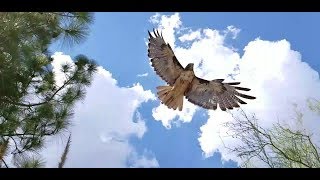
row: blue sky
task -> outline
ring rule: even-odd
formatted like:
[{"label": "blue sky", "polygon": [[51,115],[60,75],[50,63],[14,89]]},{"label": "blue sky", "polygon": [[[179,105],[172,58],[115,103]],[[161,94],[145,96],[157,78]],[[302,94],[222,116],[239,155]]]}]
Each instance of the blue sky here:
[{"label": "blue sky", "polygon": [[[320,17],[320,13],[180,13],[176,14],[182,25],[172,28],[170,24],[165,24],[165,20],[173,17],[175,13],[160,13],[153,24],[149,19],[157,13],[116,13],[95,13],[95,20],[88,38],[84,43],[69,49],[55,43],[50,50],[54,52],[61,52],[72,57],[78,54],[84,54],[93,59],[108,72],[112,74],[112,78],[117,81],[116,87],[125,88],[133,87],[137,82],[145,91],[149,90],[156,95],[156,86],[166,84],[154,72],[150,66],[145,42],[147,37],[147,31],[158,27],[169,34],[163,38],[169,38],[170,33],[175,36],[175,47],[180,49],[184,48],[195,55],[198,51],[182,44],[187,43],[196,44],[196,40],[186,41],[178,41],[178,37],[198,30],[201,35],[197,41],[202,42],[202,37],[206,34],[205,29],[216,30],[221,35],[215,35],[208,39],[213,40],[223,36],[222,43],[217,42],[217,46],[223,49],[229,48],[226,54],[216,56],[226,58],[238,56],[245,62],[252,57],[260,57],[258,52],[253,50],[258,45],[262,49],[260,53],[268,52],[273,57],[282,56],[282,51],[276,49],[283,49],[284,58],[291,57],[298,60],[294,61],[289,58],[275,62],[270,58],[270,63],[284,62],[278,66],[282,79],[290,78],[290,73],[300,70],[303,75],[312,70],[319,72],[320,68],[318,48],[320,25],[318,21]],[[232,156],[220,154],[226,152],[221,149],[221,143],[213,134],[211,139],[210,129],[217,121],[211,120],[225,117],[221,112],[209,112],[199,108],[190,113],[192,120],[186,120],[185,115],[179,115],[175,114],[174,118],[169,118],[172,127],[167,129],[161,115],[168,112],[158,108],[158,116],[154,112],[159,106],[159,101],[155,99],[145,102],[141,100],[140,105],[133,109],[131,122],[144,121],[143,125],[146,129],[141,136],[132,134],[121,136],[129,144],[135,155],[126,155],[124,167],[129,167],[136,162],[142,162],[142,155],[150,159],[156,159],[158,167],[237,167],[237,160]],[[279,84],[266,78],[263,85],[255,85],[253,79],[246,79],[245,65],[240,70],[243,75],[238,77],[249,86],[264,89],[272,86],[277,87],[263,92],[256,90],[256,94],[266,96],[259,102],[265,106],[275,101],[271,97],[276,94],[281,96],[285,88],[300,87],[304,85],[304,78],[316,92],[319,87],[319,75],[312,73],[302,77],[297,75],[301,79],[286,86],[279,79]],[[277,77],[277,73],[270,70],[265,74],[258,72],[261,64],[266,63],[267,59],[262,62],[256,63],[257,71],[257,77]],[[300,93],[299,100],[305,98],[309,93],[308,88],[299,90],[292,94],[288,93],[288,100]],[[273,110],[257,109],[253,108],[248,105],[248,109],[262,116]],[[223,69],[223,67],[199,67],[199,71],[207,72],[209,70]],[[241,30],[232,39],[232,30],[227,31],[228,26]],[[224,76],[230,72],[217,70],[215,75]],[[286,72],[285,67],[290,68],[290,66],[297,67],[293,72]],[[188,62],[193,61],[192,56],[184,55]],[[78,165],[70,162],[70,166],[87,166],[84,164]],[[103,100],[105,93],[96,93]],[[100,118],[104,117],[104,113],[110,113],[105,108]],[[136,75],[147,73],[149,75],[141,77]],[[105,118],[105,122],[118,120]],[[118,167],[118,164],[108,164],[112,167]],[[309,67],[304,67],[302,61],[307,63]],[[216,57],[215,54],[201,57]],[[125,113],[116,110],[111,113]],[[141,114],[137,121],[136,113]],[[89,120],[94,124],[95,118]],[[285,100],[275,103],[286,103]],[[203,63],[211,63],[210,59]],[[169,29],[174,29],[174,35]],[[184,57],[181,52],[180,60]],[[301,56],[295,54],[296,50]],[[89,149],[86,153],[92,153]],[[103,120],[99,126],[103,125]],[[106,151],[105,156],[109,156]]]}]

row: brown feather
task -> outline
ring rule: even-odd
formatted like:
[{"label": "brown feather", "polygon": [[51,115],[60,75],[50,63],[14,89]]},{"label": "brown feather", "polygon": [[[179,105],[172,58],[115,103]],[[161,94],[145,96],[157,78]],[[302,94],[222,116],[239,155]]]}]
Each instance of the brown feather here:
[{"label": "brown feather", "polygon": [[149,36],[148,51],[148,57],[151,58],[151,64],[155,71],[157,75],[158,75],[165,81],[170,85],[173,85],[175,81],[180,75],[183,70],[184,72],[184,69],[179,62],[174,53],[170,45],[165,42],[163,38],[161,32],[160,34],[158,30],[153,30],[154,37],[149,30],[148,32]]},{"label": "brown feather", "polygon": [[241,83],[239,82],[230,82],[232,83],[227,83],[225,84],[232,85],[239,85]]},{"label": "brown feather", "polygon": [[250,91],[252,89],[240,87],[234,87],[235,89],[245,91]]},{"label": "brown feather", "polygon": [[157,88],[158,92],[157,93],[160,100],[162,104],[164,104],[169,108],[175,109],[173,110],[179,109],[179,111],[182,111],[183,105],[183,94],[176,96],[176,94],[173,87],[169,86],[158,86]]},{"label": "brown feather", "polygon": [[[210,81],[199,78],[195,78],[192,82],[189,89],[185,94],[187,99],[192,103],[207,109],[211,109],[215,110],[218,104],[222,111],[226,111],[228,109],[238,108],[241,106],[237,103],[244,104],[248,104],[236,96],[248,99],[255,99],[255,97],[248,95],[243,94],[238,92],[237,90],[250,91],[249,88],[230,86],[235,85],[241,84],[237,82],[222,83],[222,79],[217,79]],[[211,100],[216,98],[217,102]]]},{"label": "brown feather", "polygon": [[251,99],[257,99],[255,97],[248,95],[237,92],[236,95],[242,97],[242,98]]}]

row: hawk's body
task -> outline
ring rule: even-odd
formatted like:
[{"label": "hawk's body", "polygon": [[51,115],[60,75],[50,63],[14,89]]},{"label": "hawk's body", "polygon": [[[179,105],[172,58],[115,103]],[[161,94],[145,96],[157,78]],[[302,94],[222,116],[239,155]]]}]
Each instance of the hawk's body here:
[{"label": "hawk's body", "polygon": [[239,93],[237,90],[249,91],[251,89],[233,86],[241,83],[239,82],[227,83],[223,83],[224,79],[215,79],[210,81],[199,78],[195,76],[193,68],[193,63],[189,63],[185,68],[182,67],[169,44],[165,43],[163,37],[158,32],[154,31],[155,37],[152,36],[150,32],[149,33],[148,55],[151,59],[152,65],[157,74],[169,84],[168,86],[161,86],[157,87],[158,91],[158,96],[162,103],[166,105],[169,108],[176,110],[177,108],[181,111],[183,107],[183,100],[184,96],[192,103],[207,109],[217,109],[218,103],[221,110],[232,109],[235,107],[240,107],[238,103],[243,104],[247,104],[236,96],[251,99],[255,99],[255,97]]},{"label": "hawk's body", "polygon": [[182,72],[175,82],[173,86],[161,86],[157,87],[158,91],[158,96],[161,101],[170,108],[177,109],[178,107],[180,111],[181,111],[183,107],[183,98],[192,81],[195,76],[193,70],[187,70]]}]

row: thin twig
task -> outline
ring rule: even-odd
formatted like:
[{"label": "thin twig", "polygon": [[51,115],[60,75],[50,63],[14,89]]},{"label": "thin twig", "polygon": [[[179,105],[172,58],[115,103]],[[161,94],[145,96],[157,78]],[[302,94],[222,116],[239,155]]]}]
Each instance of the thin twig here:
[{"label": "thin twig", "polygon": [[6,168],[10,168],[9,167],[3,158],[1,158],[2,161],[6,167]]}]

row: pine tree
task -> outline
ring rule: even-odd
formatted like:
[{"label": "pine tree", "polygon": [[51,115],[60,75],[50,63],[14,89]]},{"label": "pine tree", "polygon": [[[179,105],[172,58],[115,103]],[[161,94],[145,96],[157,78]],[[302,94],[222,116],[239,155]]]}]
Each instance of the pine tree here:
[{"label": "pine tree", "polygon": [[[73,108],[76,102],[84,98],[85,94],[85,88],[90,85],[93,75],[96,71],[96,63],[83,55],[79,55],[74,58],[75,65],[65,64],[61,70],[64,74],[66,78],[62,85],[57,85],[55,81],[55,75],[52,70],[51,62],[52,62],[51,54],[48,50],[50,44],[60,39],[66,42],[70,45],[81,43],[89,33],[89,26],[93,21],[93,13],[71,12],[53,12],[49,13],[33,12],[6,13],[2,12],[0,15],[0,119],[0,163],[2,167],[6,164],[4,158],[10,154],[17,156],[39,151],[43,147],[45,137],[56,135],[66,129],[70,123],[70,119],[73,114]],[[33,163],[28,163],[24,160],[29,158],[12,158],[21,165],[18,167],[38,167],[42,165],[42,161],[33,157]]]}]

